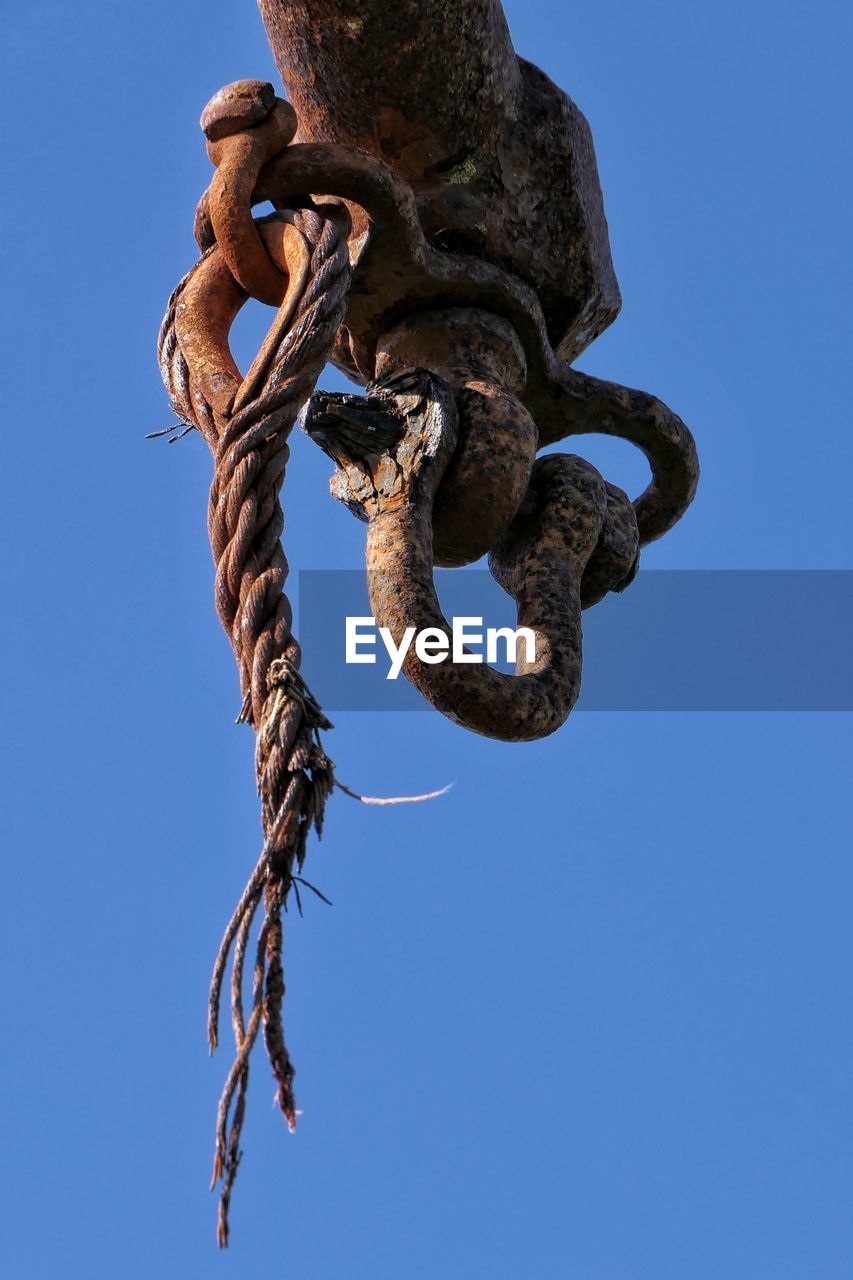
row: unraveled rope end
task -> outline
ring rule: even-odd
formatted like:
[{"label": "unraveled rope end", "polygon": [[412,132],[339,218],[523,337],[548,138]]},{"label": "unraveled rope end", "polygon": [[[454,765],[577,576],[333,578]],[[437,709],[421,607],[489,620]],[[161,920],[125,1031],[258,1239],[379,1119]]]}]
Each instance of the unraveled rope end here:
[{"label": "unraveled rope end", "polygon": [[290,1102],[286,1107],[282,1099],[280,1091],[276,1095],[274,1102],[283,1113],[289,1132],[291,1133],[295,1132],[297,1119],[301,1112],[296,1109],[294,1100],[291,1098]]},{"label": "unraveled rope end", "polygon": [[428,793],[406,796],[382,797],[365,796],[355,792],[342,783],[336,776],[333,784],[345,794],[364,804],[381,806],[423,802],[439,797],[447,793],[455,784],[451,782],[441,789]]}]

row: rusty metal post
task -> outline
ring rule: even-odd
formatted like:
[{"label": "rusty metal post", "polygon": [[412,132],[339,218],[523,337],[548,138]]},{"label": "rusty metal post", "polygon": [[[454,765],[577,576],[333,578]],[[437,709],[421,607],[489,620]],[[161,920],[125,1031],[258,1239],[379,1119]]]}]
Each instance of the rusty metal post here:
[{"label": "rusty metal post", "polygon": [[504,117],[515,112],[523,84],[500,0],[402,0],[380,5],[354,0],[260,0],[260,7],[276,63],[289,98],[297,112],[304,140],[332,140],[356,145],[386,160],[414,185],[429,180],[427,175],[463,165],[480,152],[495,149]]},{"label": "rusty metal post", "polygon": [[544,310],[550,340],[563,358],[572,359],[614,320],[622,303],[613,267],[592,138],[587,121],[571,99],[537,68],[515,55],[500,0],[402,0],[386,5],[353,0],[260,0],[260,9],[287,94],[298,114],[301,140],[347,143],[384,160],[413,186],[425,235],[438,246],[486,259],[518,275],[534,288]]}]

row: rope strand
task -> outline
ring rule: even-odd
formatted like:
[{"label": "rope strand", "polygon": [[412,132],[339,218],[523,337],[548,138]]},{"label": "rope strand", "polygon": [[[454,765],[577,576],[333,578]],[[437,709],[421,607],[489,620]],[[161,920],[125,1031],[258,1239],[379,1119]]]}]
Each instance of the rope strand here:
[{"label": "rope strand", "polygon": [[[292,610],[284,590],[289,567],[279,540],[285,522],[279,498],[289,456],[288,436],[329,355],[343,317],[350,276],[347,244],[334,218],[307,209],[279,215],[297,228],[307,248],[308,266],[299,300],[283,323],[281,315],[262,368],[253,367],[250,386],[239,384],[223,409],[221,363],[218,382],[181,339],[182,312],[197,295],[203,299],[208,272],[222,271],[218,246],[212,245],[174,291],[160,332],[159,362],[175,413],[188,428],[197,428],[214,454],[214,472],[208,508],[208,530],[216,567],[214,601],[238,663],[242,702],[238,721],[252,724],[256,731],[256,772],[265,840],[262,853],[223,935],[213,970],[208,1007],[208,1036],[211,1052],[217,1047],[220,999],[226,966],[232,950],[231,1015],[236,1051],[218,1105],[213,1185],[221,1182],[218,1228],[219,1245],[227,1245],[230,1200],[241,1157],[239,1146],[249,1077],[249,1057],[261,1027],[276,1083],[278,1105],[292,1130],[297,1114],[292,1085],[295,1072],[285,1040],[282,1012],[285,991],[282,916],[295,871],[302,868],[310,828],[321,834],[325,802],[334,785],[333,765],[323,750],[318,730],[332,727],[300,674],[300,649],[292,633]],[[244,964],[252,923],[263,900],[264,913],[255,950],[252,1007],[246,1022],[241,995]],[[243,299],[236,283],[237,308]]]}]

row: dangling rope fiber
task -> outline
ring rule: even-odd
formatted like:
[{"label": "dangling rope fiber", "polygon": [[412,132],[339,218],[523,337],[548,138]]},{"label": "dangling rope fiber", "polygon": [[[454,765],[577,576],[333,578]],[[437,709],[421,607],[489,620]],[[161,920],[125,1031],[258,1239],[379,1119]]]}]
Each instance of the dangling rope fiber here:
[{"label": "dangling rope fiber", "polygon": [[[311,259],[291,317],[265,355],[264,367],[240,385],[225,409],[214,407],[209,370],[192,368],[181,344],[179,314],[197,274],[219,249],[214,245],[177,287],[170,300],[159,338],[160,367],[177,416],[204,436],[215,459],[207,523],[216,567],[216,607],[237,659],[243,699],[239,720],[253,725],[256,732],[255,762],[264,836],[263,852],[224,934],[214,967],[209,998],[208,1036],[211,1052],[217,1047],[220,999],[228,957],[232,951],[231,1016],[236,1052],[218,1108],[213,1185],[221,1181],[218,1233],[219,1245],[227,1246],[229,1202],[239,1163],[250,1054],[261,1027],[277,1086],[277,1102],[291,1129],[295,1126],[294,1069],[285,1041],[282,1014],[285,985],[282,957],[282,912],[295,876],[302,868],[310,827],[321,835],[325,802],[335,784],[333,765],[323,749],[319,730],[331,727],[300,673],[300,649],[292,633],[292,610],[284,589],[289,566],[279,540],[284,522],[279,496],[289,455],[288,436],[330,353],[336,332],[343,319],[350,275],[346,240],[334,220],[306,208],[288,216],[307,244]],[[262,903],[264,912],[255,950],[250,1014],[244,1018],[242,981],[252,922]]]}]

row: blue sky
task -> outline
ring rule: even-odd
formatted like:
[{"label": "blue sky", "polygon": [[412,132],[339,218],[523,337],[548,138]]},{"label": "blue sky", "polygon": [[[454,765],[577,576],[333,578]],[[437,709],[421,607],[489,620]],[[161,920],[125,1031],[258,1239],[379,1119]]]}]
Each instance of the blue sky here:
[{"label": "blue sky", "polygon": [[[196,119],[213,90],[234,78],[275,76],[252,0],[134,6],[30,0],[3,10],[3,349],[6,357],[2,588],[5,739],[2,775],[6,905],[2,937],[4,1142],[0,1178],[4,1273],[19,1279],[290,1274],[300,1280],[563,1277],[585,1280],[846,1280],[853,1266],[850,786],[849,714],[580,713],[554,738],[524,748],[477,740],[432,714],[341,714],[328,746],[348,784],[373,794],[456,786],[431,806],[374,811],[337,797],[306,870],[335,903],[287,924],[287,1023],[303,1117],[293,1138],[270,1107],[273,1081],[257,1056],[228,1256],[215,1252],[215,1203],[207,1191],[215,1108],[228,1054],[209,1060],[204,1039],[206,980],[223,923],[257,853],[250,733],[233,727],[237,679],[214,613],[204,517],[210,458],[195,437],[169,448],[142,438],[170,421],[153,351],[169,290],[193,259],[192,208],[210,173]],[[850,8],[838,0],[570,5],[516,0],[505,5],[517,47],[570,92],[593,124],[624,313],[579,363],[590,372],[657,392],[693,426],[704,467],[698,498],[683,522],[644,557],[654,568],[849,569]],[[356,568],[364,530],[327,496],[328,460],[298,438],[285,494],[287,551],[293,567]],[[591,440],[583,451],[615,481],[637,491],[645,468],[625,444]],[[243,319],[235,342],[245,364],[266,322],[261,312]]]}]

